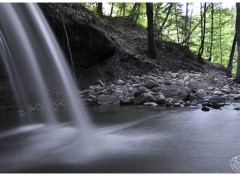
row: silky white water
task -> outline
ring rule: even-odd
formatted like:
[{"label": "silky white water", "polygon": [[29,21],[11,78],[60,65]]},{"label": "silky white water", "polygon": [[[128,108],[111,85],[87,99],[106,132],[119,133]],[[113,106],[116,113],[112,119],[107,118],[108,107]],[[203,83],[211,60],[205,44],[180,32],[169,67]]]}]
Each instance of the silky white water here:
[{"label": "silky white water", "polygon": [[58,119],[52,107],[52,103],[53,101],[49,95],[49,89],[53,89],[53,88],[59,92],[68,106],[68,115],[74,123],[82,132],[87,134],[91,133],[91,124],[87,114],[77,93],[77,88],[73,80],[73,77],[55,38],[42,13],[36,4],[9,4],[0,4],[0,28],[1,32],[0,39],[1,56],[8,74],[18,105],[26,105],[30,101],[40,103],[43,108],[44,116],[46,123],[53,125],[57,123]]}]

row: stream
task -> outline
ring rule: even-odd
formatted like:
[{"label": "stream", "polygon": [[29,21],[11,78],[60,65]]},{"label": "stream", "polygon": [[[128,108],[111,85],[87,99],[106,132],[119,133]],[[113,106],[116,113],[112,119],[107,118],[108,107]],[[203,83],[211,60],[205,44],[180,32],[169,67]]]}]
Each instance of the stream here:
[{"label": "stream", "polygon": [[95,127],[95,135],[83,140],[78,130],[69,123],[60,123],[54,126],[47,126],[43,123],[39,123],[6,130],[0,133],[0,172],[54,173],[164,173],[209,173],[232,172],[230,164],[231,159],[240,154],[240,142],[239,138],[240,130],[240,111],[234,111],[232,106],[227,106],[220,110],[212,110],[209,112],[204,112],[197,108],[160,108],[129,106],[124,107],[116,106],[87,107]]}]

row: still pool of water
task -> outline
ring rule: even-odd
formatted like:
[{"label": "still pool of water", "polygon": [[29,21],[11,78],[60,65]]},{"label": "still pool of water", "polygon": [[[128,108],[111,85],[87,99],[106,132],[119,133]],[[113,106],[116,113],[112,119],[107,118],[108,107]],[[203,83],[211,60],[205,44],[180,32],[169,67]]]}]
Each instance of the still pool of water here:
[{"label": "still pool of water", "polygon": [[83,140],[81,135],[77,129],[70,124],[66,123],[61,123],[54,126],[47,126],[43,124],[35,124],[11,129],[0,133],[0,172],[44,172],[63,172],[72,173],[76,172],[83,173],[146,173],[166,173],[199,172],[203,173],[222,172],[233,172],[230,165],[231,159],[235,156],[240,155],[240,111],[234,111],[232,106],[224,107],[223,110],[213,110],[209,112],[203,112],[198,108],[183,108],[167,109],[144,107],[136,107],[100,106],[88,108],[93,120],[95,127],[94,135],[89,135],[89,138]]}]

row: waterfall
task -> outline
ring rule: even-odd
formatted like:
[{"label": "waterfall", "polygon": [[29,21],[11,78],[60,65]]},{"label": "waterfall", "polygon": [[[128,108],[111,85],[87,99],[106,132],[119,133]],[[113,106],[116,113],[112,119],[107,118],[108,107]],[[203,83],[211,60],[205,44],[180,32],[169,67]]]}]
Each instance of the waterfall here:
[{"label": "waterfall", "polygon": [[26,106],[30,103],[35,102],[39,103],[42,107],[42,115],[45,119],[47,125],[57,125],[59,120],[55,110],[51,107],[54,100],[49,93],[52,90],[56,90],[61,96],[67,105],[67,112],[66,116],[70,117],[73,124],[80,129],[82,135],[91,133],[93,127],[87,113],[82,104],[77,92],[77,88],[74,82],[72,74],[69,69],[62,52],[45,18],[37,5],[28,3],[19,4],[1,3],[0,8],[0,56],[3,61],[11,83],[17,104],[21,107]]}]

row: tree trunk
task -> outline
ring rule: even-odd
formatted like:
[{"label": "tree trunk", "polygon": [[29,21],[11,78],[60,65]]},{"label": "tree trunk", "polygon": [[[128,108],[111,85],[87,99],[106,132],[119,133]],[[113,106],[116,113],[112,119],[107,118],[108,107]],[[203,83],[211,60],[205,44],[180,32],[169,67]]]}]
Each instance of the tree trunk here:
[{"label": "tree trunk", "polygon": [[140,3],[134,3],[134,5],[132,9],[131,10],[130,15],[129,13],[129,18],[135,21],[134,19],[138,16],[137,9],[138,11]]},{"label": "tree trunk", "polygon": [[[207,8],[206,7],[206,3],[204,3],[204,10],[202,14],[201,12],[201,20],[200,18],[201,22],[201,42],[198,53],[198,62],[203,63],[204,63],[204,59],[203,61],[202,56],[204,50],[205,38],[206,22],[206,12]],[[202,13],[201,7],[200,10]]]},{"label": "tree trunk", "polygon": [[114,5],[114,3],[112,3],[110,15],[108,16],[112,17]]},{"label": "tree trunk", "polygon": [[[186,2],[186,6],[185,19],[185,23],[184,36],[185,40],[186,39],[189,33],[188,25],[189,19],[189,14],[188,16],[189,10],[189,4],[190,3]],[[187,46],[190,44],[186,43]]]},{"label": "tree trunk", "polygon": [[180,39],[179,38],[179,34],[178,21],[177,8],[178,3],[176,3],[175,8],[175,22],[176,26],[177,38],[177,43],[179,43]]},{"label": "tree trunk", "polygon": [[147,20],[148,28],[147,26],[148,36],[148,51],[149,55],[151,58],[155,58],[157,54],[156,53],[156,49],[154,36],[153,21],[153,3],[146,3],[146,10],[147,16]]},{"label": "tree trunk", "polygon": [[169,15],[171,11],[171,9],[173,5],[171,2],[170,5],[169,5],[167,13],[165,18],[164,21],[163,21],[159,31],[160,31],[160,37],[161,35],[160,39],[162,40],[162,35],[163,29],[165,25],[166,21],[167,22]]},{"label": "tree trunk", "polygon": [[211,37],[210,41],[211,39],[210,48],[210,53],[209,60],[211,63],[212,57],[212,53],[213,43],[213,39],[214,25],[214,3],[211,3],[211,35],[210,33]]},{"label": "tree trunk", "polygon": [[236,21],[236,32],[237,48],[238,52],[237,65],[237,71],[235,77],[235,82],[240,83],[240,3],[236,3],[237,10]]},{"label": "tree trunk", "polygon": [[103,16],[102,5],[102,3],[97,3],[97,13],[99,16]]},{"label": "tree trunk", "polygon": [[123,16],[125,16],[126,10],[126,3],[123,3]]},{"label": "tree trunk", "polygon": [[233,58],[234,56],[236,45],[236,35],[235,33],[233,41],[230,55],[228,64],[227,69],[227,73],[229,76],[232,75]]},{"label": "tree trunk", "polygon": [[222,59],[222,28],[221,19],[222,15],[221,14],[221,9],[219,12],[219,37],[220,51],[220,56],[221,66],[223,64]]}]

